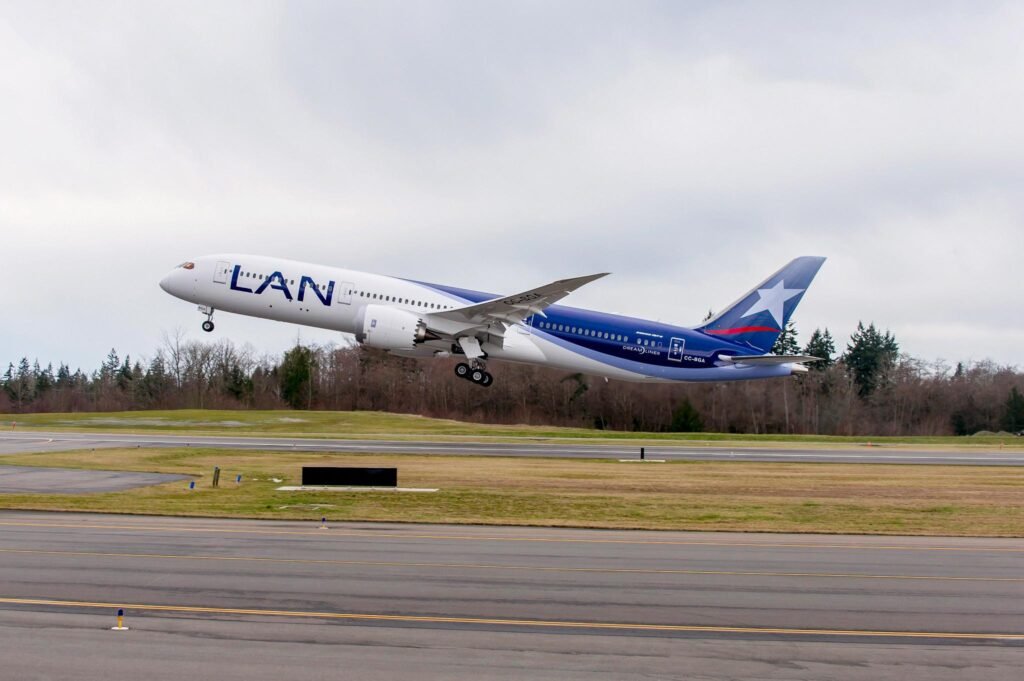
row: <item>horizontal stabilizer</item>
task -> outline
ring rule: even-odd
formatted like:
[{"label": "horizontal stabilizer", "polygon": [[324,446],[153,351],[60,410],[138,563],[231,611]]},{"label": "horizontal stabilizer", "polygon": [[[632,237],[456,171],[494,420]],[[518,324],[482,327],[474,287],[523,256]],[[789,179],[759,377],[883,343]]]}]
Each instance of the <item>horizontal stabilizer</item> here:
[{"label": "horizontal stabilizer", "polygon": [[789,356],[777,355],[732,356],[726,355],[719,355],[717,359],[734,364],[742,364],[754,366],[776,365],[789,364],[801,364],[811,362],[822,361],[822,359],[817,357],[804,355],[793,355]]}]

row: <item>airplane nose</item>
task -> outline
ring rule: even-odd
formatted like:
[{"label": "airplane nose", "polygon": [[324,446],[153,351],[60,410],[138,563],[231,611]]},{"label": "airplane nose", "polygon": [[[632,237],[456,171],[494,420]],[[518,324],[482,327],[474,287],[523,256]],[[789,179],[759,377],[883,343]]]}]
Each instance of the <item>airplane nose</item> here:
[{"label": "airplane nose", "polygon": [[173,295],[172,287],[173,271],[161,279],[159,283],[160,288],[166,292]]}]

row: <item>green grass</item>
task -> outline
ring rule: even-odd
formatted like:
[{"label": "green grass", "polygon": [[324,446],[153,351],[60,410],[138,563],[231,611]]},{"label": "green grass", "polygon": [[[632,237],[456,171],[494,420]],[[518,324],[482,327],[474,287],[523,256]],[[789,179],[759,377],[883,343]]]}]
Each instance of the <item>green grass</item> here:
[{"label": "green grass", "polygon": [[[126,449],[0,456],[0,463],[179,473],[196,477],[197,489],[190,492],[182,481],[116,493],[75,495],[0,494],[0,508],[69,511],[115,512],[168,515],[317,520],[323,514],[333,520],[456,523],[652,529],[986,536],[1024,536],[1024,468],[724,462],[686,462],[640,465],[598,460],[256,452],[191,448],[146,450]],[[402,486],[441,488],[437,493],[356,492],[277,492],[278,485],[299,483],[302,465],[352,465],[397,466]],[[213,466],[222,467],[221,488],[209,487]],[[233,482],[236,473],[244,476],[240,487]]]},{"label": "green grass", "polygon": [[949,446],[978,448],[1001,447],[1024,449],[1021,438],[992,436],[977,437],[862,437],[787,435],[757,435],[706,433],[638,433],[544,426],[478,424],[410,415],[374,412],[274,411],[178,410],[134,412],[0,415],[0,427],[9,428],[16,422],[16,428],[80,431],[116,431],[138,433],[182,433],[220,435],[226,434],[264,436],[446,439],[471,438],[561,440],[569,439],[637,445],[671,442],[699,442],[714,446],[727,446],[731,443],[753,446],[833,444],[851,446],[866,445],[945,447]]}]

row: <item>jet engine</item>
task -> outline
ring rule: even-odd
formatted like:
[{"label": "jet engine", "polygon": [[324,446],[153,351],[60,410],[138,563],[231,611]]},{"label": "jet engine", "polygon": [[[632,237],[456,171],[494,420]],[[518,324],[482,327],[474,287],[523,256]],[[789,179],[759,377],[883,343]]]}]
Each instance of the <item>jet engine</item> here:
[{"label": "jet engine", "polygon": [[412,350],[415,346],[428,340],[434,340],[439,337],[429,331],[419,315],[408,311],[379,305],[369,305],[364,309],[361,325],[361,331],[356,337],[358,342],[369,347],[387,350]]}]

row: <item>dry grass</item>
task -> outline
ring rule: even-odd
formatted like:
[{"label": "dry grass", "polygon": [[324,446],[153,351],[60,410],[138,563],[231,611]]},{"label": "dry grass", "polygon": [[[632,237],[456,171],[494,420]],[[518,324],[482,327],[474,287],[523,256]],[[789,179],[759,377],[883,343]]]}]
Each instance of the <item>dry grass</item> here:
[{"label": "dry grass", "polygon": [[[0,508],[106,511],[161,514],[275,518],[316,518],[325,513],[335,520],[401,521],[627,528],[999,536],[1024,536],[1024,469],[1007,467],[712,462],[625,464],[603,460],[324,454],[209,450],[185,448],[108,450],[0,457],[0,463],[181,473],[198,476],[197,491],[189,492],[182,482],[112,494],[78,495],[0,495]],[[442,488],[435,494],[276,492],[279,484],[298,484],[302,465],[398,466],[401,486]],[[209,489],[209,475],[216,464],[222,468],[222,488]],[[232,481],[239,472],[245,478],[237,488]]]}]

